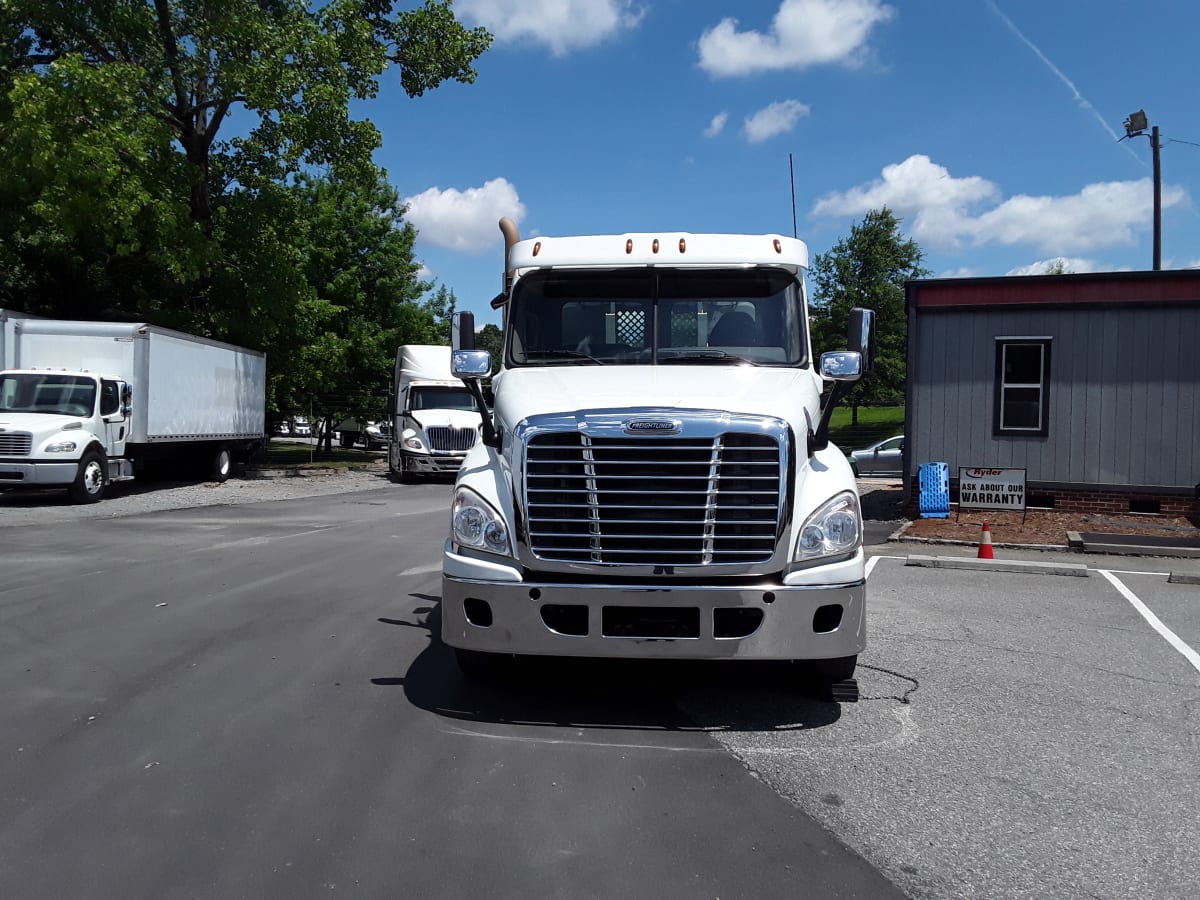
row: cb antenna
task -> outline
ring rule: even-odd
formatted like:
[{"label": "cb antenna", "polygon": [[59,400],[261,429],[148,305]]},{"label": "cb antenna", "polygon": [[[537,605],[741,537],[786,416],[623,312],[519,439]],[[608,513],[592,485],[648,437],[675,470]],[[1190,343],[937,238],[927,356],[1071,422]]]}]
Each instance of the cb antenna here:
[{"label": "cb antenna", "polygon": [[794,173],[792,155],[789,151],[789,174],[791,186],[792,213],[793,221],[793,237],[798,238],[796,215],[795,188],[794,183]]}]

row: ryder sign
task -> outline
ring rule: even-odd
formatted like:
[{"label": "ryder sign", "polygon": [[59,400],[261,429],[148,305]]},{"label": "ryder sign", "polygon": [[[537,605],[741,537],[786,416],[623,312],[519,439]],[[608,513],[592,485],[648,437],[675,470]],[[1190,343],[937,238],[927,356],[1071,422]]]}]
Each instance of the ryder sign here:
[{"label": "ryder sign", "polygon": [[973,468],[959,467],[959,509],[971,508],[1025,511],[1025,497],[1026,473],[1025,468]]}]

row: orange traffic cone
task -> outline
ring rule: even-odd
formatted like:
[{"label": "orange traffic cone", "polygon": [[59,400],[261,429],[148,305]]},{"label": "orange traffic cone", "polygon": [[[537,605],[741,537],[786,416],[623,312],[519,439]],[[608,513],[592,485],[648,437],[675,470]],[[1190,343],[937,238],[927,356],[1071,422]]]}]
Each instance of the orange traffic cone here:
[{"label": "orange traffic cone", "polygon": [[978,549],[977,558],[982,559],[994,559],[993,548],[990,529],[988,523],[984,522],[982,526],[982,532],[980,542]]}]

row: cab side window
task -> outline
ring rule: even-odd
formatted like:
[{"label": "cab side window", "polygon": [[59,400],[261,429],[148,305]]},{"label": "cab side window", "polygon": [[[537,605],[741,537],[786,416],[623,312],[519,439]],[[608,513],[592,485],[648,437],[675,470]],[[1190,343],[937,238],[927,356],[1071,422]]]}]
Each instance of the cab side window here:
[{"label": "cab side window", "polygon": [[117,413],[120,409],[120,396],[119,387],[117,383],[113,381],[104,380],[102,383],[101,398],[101,415],[111,415]]}]

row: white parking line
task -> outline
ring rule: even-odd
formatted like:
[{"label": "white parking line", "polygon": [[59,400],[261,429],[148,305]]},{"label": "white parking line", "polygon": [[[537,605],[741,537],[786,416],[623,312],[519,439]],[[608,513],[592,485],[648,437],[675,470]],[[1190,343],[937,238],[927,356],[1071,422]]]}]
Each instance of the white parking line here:
[{"label": "white parking line", "polygon": [[1100,568],[1099,573],[1107,579],[1133,606],[1160,635],[1189,661],[1200,672],[1200,655],[1174,633],[1128,588],[1111,572]]}]

